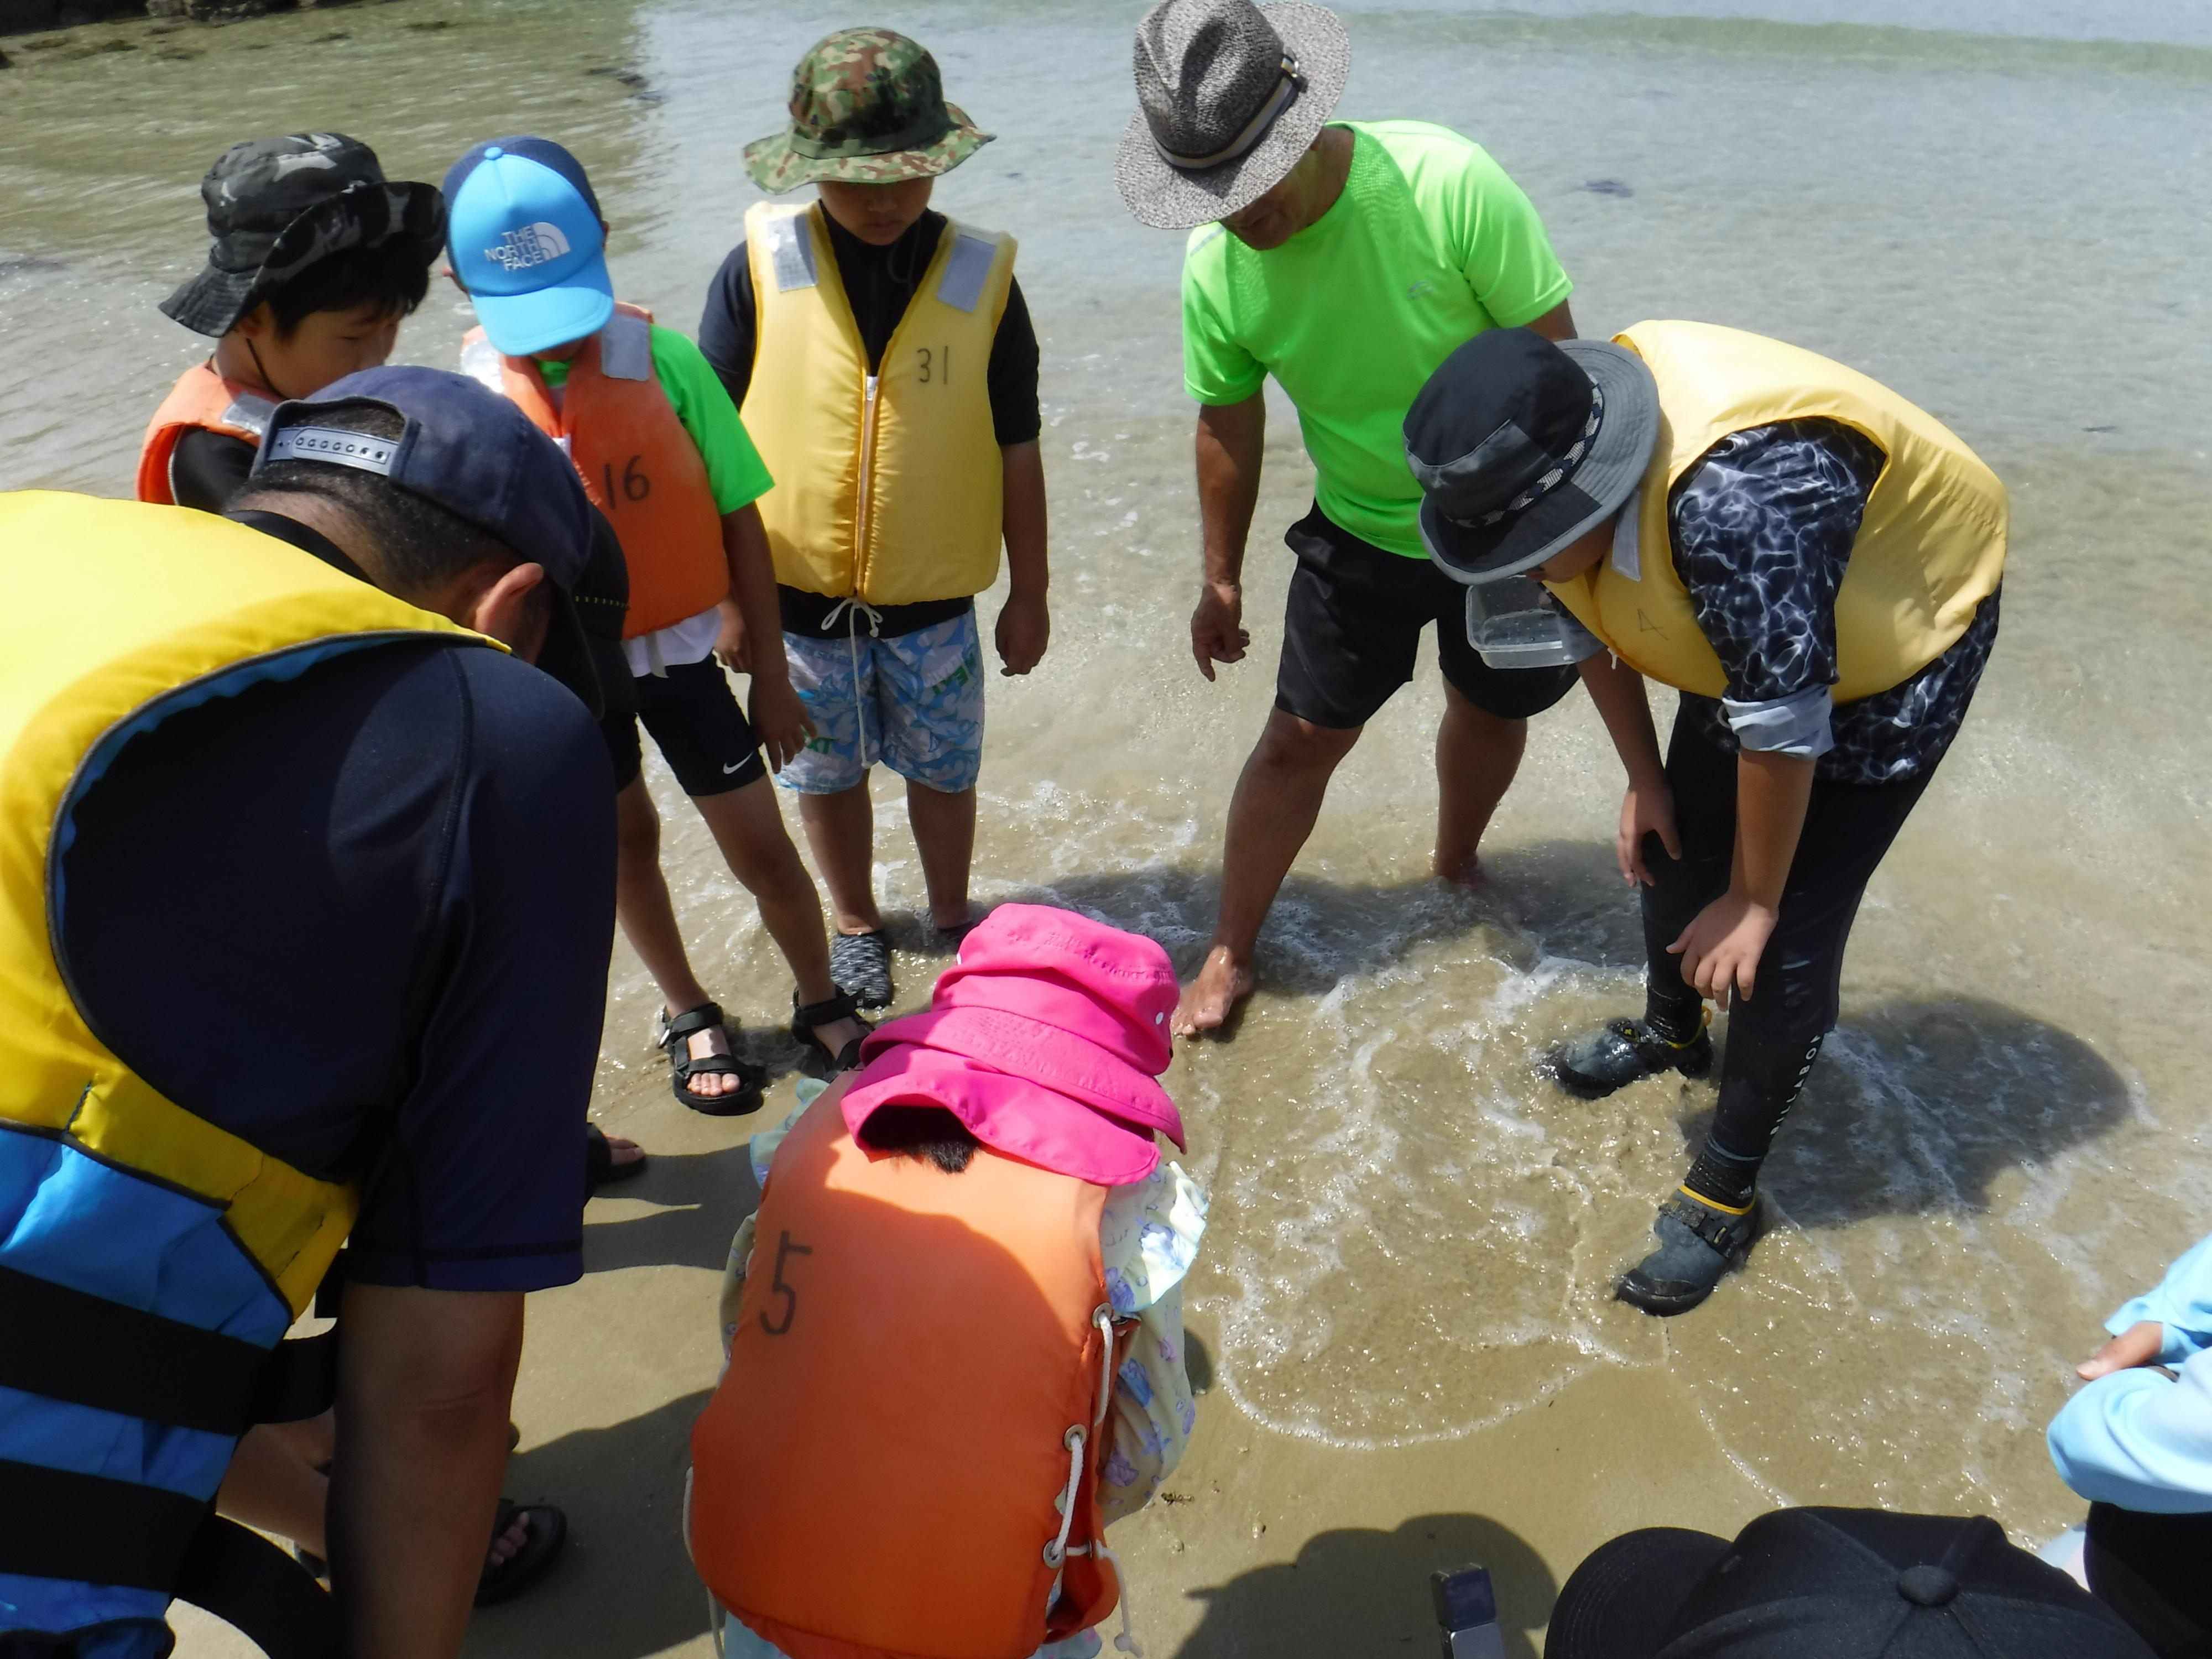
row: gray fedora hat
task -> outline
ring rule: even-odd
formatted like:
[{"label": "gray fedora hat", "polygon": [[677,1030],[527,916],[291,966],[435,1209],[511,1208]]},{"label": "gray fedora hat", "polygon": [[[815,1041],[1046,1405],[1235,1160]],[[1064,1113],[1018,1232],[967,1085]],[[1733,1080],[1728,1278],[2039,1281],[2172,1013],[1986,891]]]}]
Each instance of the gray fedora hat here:
[{"label": "gray fedora hat", "polygon": [[1133,63],[1140,108],[1125,132],[1115,162],[1116,183],[1129,210],[1141,222],[1164,228],[1190,228],[1232,216],[1283,180],[1318,135],[1345,86],[1350,66],[1349,36],[1333,11],[1304,0],[1281,0],[1261,7],[1250,0],[1162,0],[1139,22]]}]

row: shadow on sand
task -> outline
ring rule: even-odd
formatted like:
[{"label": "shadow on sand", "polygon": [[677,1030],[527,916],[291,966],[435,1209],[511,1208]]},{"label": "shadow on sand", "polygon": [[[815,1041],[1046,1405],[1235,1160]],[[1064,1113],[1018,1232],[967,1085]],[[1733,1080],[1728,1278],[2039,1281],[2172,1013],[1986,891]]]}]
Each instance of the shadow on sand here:
[{"label": "shadow on sand", "polygon": [[510,1462],[504,1490],[520,1501],[556,1501],[569,1516],[571,1533],[565,1557],[542,1583],[512,1601],[478,1610],[471,1620],[465,1652],[471,1655],[591,1655],[595,1659],[642,1659],[704,1635],[708,1628],[706,1594],[691,1568],[681,1535],[681,1512],[691,1426],[708,1398],[702,1390],[610,1427],[574,1432],[516,1455]]},{"label": "shadow on sand", "polygon": [[1508,1659],[1536,1659],[1534,1632],[1545,1626],[1558,1589],[1540,1556],[1515,1533],[1495,1521],[1471,1514],[1439,1514],[1411,1518],[1391,1532],[1352,1528],[1319,1533],[1306,1541],[1292,1563],[1255,1569],[1220,1586],[1188,1592],[1206,1605],[1200,1624],[1176,1651],[1176,1659],[1279,1659],[1289,1655],[1328,1655],[1332,1659],[1391,1659],[1435,1652],[1439,1640],[1429,1583],[1431,1572],[1480,1564],[1492,1573]]},{"label": "shadow on sand", "polygon": [[[2134,1109],[2127,1083],[2104,1058],[2077,1036],[2002,1005],[1963,999],[1891,1001],[1847,1012],[1780,1133],[1763,1180],[1794,1223],[1807,1229],[1839,1227],[1878,1215],[1984,1211],[1993,1180],[2008,1166],[2033,1167],[2112,1130]],[[1711,1115],[1705,1112],[1684,1123],[1690,1146],[1701,1145]]]},{"label": "shadow on sand", "polygon": [[[605,1209],[586,1208],[584,1238],[585,1267],[587,1273],[662,1264],[722,1270],[731,1239],[739,1223],[757,1206],[760,1194],[752,1175],[747,1140],[704,1154],[652,1154],[645,1174],[606,1192],[610,1198],[641,1200],[663,1207],[652,1213],[618,1219],[599,1219]],[[773,1127],[782,1114],[763,1111],[750,1120],[760,1128]]]}]

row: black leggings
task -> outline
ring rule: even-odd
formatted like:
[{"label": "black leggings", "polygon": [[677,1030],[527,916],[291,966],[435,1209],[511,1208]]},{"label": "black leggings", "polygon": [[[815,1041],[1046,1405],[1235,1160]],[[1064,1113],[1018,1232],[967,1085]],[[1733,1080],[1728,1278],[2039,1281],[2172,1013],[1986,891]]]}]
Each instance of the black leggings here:
[{"label": "black leggings", "polygon": [[2205,1564],[2212,1555],[2212,1513],[2145,1514],[2096,1503],[2089,1511],[2086,1561],[2090,1588],[2142,1637],[2160,1659],[2203,1659],[2212,1653],[2212,1588],[2208,1588]]},{"label": "black leggings", "polygon": [[[1933,767],[1919,777],[1902,783],[1866,786],[1815,781],[1782,900],[1779,920],[1758,965],[1754,995],[1733,999],[1718,1105],[1711,1133],[1690,1184],[1723,1202],[1747,1202],[1751,1184],[1827,1032],[1836,1024],[1844,948],[1866,885],[1925,788]],[[1702,1016],[1702,998],[1681,979],[1680,958],[1666,949],[1729,884],[1735,837],[1737,758],[1712,741],[1686,708],[1677,713],[1666,763],[1683,857],[1672,860],[1654,836],[1645,837],[1644,860],[1657,884],[1640,889],[1647,955],[1647,1021],[1656,1030],[1680,1041],[1695,1033]]]}]

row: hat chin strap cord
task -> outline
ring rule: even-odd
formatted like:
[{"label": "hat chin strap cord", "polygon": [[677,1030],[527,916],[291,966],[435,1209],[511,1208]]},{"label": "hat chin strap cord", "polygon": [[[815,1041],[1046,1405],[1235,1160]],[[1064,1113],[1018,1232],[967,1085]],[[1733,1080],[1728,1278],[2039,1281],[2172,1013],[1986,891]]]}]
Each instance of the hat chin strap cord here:
[{"label": "hat chin strap cord", "polygon": [[1118,1580],[1121,1631],[1115,1639],[1115,1648],[1133,1659],[1143,1659],[1144,1650],[1134,1632],[1130,1586],[1116,1557],[1102,1537],[1071,1547],[1067,1541],[1073,1522],[1074,1507],[1085,1467],[1086,1444],[1103,1430],[1111,1396],[1115,1347],[1112,1309],[1103,1304],[1095,1310],[1092,1322],[1103,1338],[1097,1404],[1089,1434],[1080,1424],[1070,1426],[1063,1439],[1071,1458],[1067,1482],[1058,1503],[1062,1516],[1057,1537],[1043,1549],[1044,1561],[1056,1571],[1048,1605],[1058,1598],[1060,1586],[1059,1573],[1070,1555],[1088,1555],[1115,1565]]},{"label": "hat chin strap cord", "polygon": [[1170,151],[1154,137],[1154,145],[1164,161],[1183,171],[1200,171],[1242,157],[1259,143],[1279,117],[1304,88],[1304,83],[1296,58],[1285,53],[1281,61],[1279,82],[1254,117],[1224,148],[1204,156],[1184,156]]}]

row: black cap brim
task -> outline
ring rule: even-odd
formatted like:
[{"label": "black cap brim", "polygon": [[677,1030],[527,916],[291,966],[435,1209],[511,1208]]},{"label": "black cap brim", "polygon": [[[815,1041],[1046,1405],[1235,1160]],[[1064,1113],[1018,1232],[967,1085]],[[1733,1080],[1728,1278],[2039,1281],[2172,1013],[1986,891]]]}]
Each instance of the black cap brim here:
[{"label": "black cap brim", "polygon": [[[173,320],[191,331],[212,337],[221,337],[275,287],[267,260],[306,224],[325,217],[347,217],[356,222],[356,234],[319,240],[312,263],[356,246],[377,246],[395,240],[420,242],[425,265],[434,262],[443,246],[444,202],[435,185],[413,181],[388,181],[380,179],[360,182],[307,209],[270,241],[268,257],[251,269],[229,271],[210,263],[159,303],[158,308]],[[360,204],[349,199],[356,190],[382,191],[390,201],[388,228],[381,235],[368,238],[359,234]]]},{"label": "black cap brim", "polygon": [[[550,582],[545,584],[551,597],[551,611],[545,639],[535,665],[565,685],[580,701],[595,721],[604,717],[609,708],[605,687],[606,669],[600,644],[584,629],[572,597]],[[614,655],[621,661],[618,646]]]},{"label": "black cap brim", "polygon": [[1725,1558],[1734,1546],[1720,1537],[1686,1529],[1657,1528],[1638,1530],[1613,1540],[1592,1553],[1571,1574],[1556,1602],[1545,1640],[1546,1659],[1652,1659],[1668,1640],[1672,1626],[1698,1583]]},{"label": "black cap brim", "polygon": [[1425,497],[1418,514],[1421,538],[1432,562],[1462,582],[1474,583],[1523,573],[1543,562],[1620,509],[1640,483],[1661,436],[1662,422],[1654,377],[1639,356],[1611,342],[1571,339],[1557,343],[1603,392],[1604,413],[1600,429],[1571,480],[1546,494],[1502,527],[1480,528],[1455,521],[1440,512],[1435,496]]}]

